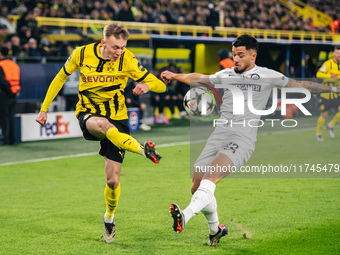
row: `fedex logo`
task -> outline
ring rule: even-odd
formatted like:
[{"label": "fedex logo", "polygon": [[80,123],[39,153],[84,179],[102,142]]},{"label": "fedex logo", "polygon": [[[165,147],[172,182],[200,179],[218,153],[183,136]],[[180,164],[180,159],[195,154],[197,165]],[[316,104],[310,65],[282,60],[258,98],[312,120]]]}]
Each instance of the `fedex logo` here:
[{"label": "fedex logo", "polygon": [[51,122],[47,122],[45,126],[41,126],[40,129],[40,136],[42,136],[45,134],[46,136],[50,136],[50,135],[54,136],[59,135],[70,134],[68,129],[70,122],[63,122],[62,119],[62,115],[57,115],[56,118],[55,122],[49,123]]}]

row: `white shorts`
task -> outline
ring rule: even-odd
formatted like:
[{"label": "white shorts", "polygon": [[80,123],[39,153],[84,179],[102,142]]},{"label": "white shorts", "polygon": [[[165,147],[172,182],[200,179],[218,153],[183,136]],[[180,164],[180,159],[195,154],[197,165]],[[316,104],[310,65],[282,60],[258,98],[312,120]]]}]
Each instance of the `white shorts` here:
[{"label": "white shorts", "polygon": [[223,153],[231,159],[235,167],[234,166],[233,170],[237,170],[241,166],[247,162],[250,158],[255,148],[255,140],[252,136],[248,136],[247,133],[241,132],[236,132],[236,130],[221,129],[216,128],[209,138],[203,150],[198,158],[195,163],[195,169],[199,168],[201,169],[210,165],[212,161],[219,153]]}]

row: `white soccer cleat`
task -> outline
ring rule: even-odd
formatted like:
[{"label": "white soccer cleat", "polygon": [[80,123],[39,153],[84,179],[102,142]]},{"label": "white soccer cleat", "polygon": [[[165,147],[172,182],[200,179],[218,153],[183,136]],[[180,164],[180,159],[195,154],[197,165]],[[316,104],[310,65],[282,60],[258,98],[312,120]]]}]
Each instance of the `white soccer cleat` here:
[{"label": "white soccer cleat", "polygon": [[144,131],[150,131],[151,129],[151,127],[145,123],[143,123],[140,125],[140,129]]},{"label": "white soccer cleat", "polygon": [[324,140],[321,134],[316,134],[316,140],[319,142],[323,142]]},{"label": "white soccer cleat", "polygon": [[335,138],[335,134],[334,133],[333,128],[329,122],[327,125],[327,127],[328,131],[331,138]]},{"label": "white soccer cleat", "polygon": [[116,230],[114,221],[111,223],[105,223],[104,221],[104,232],[103,237],[105,242],[108,243],[112,243],[114,240],[116,234]]}]

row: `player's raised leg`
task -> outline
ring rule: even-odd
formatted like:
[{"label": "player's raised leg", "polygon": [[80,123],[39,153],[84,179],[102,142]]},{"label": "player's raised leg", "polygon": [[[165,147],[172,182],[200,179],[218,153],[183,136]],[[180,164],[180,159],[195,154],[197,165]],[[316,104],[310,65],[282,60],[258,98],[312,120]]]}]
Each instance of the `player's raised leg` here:
[{"label": "player's raised leg", "polygon": [[[174,219],[174,223],[173,227],[176,232],[181,232],[190,219],[194,216],[199,212],[202,211],[206,218],[209,226],[209,245],[216,245],[219,241],[220,238],[228,233],[226,226],[222,225],[220,226],[217,213],[217,205],[216,200],[214,196],[216,185],[221,179],[227,176],[229,172],[213,172],[205,173],[202,181],[198,178],[194,178],[192,188],[191,190],[193,194],[191,201],[187,208],[180,212],[179,206],[177,209],[180,213],[180,217],[176,218],[176,214],[172,213]],[[223,166],[230,165],[230,169],[232,169],[233,163],[230,158],[223,154],[218,154],[212,162],[210,166],[215,166],[215,170],[219,168],[216,166]],[[176,219],[182,219],[183,221],[182,225],[178,228],[176,224]],[[175,203],[170,206],[176,205]]]},{"label": "player's raised leg", "polygon": [[[179,206],[175,203],[174,203],[170,205],[170,208],[169,212],[170,212],[173,219],[173,221],[172,230],[178,233],[182,232],[184,228],[185,224],[185,218]],[[193,181],[193,183],[191,189],[191,193],[194,194],[198,188],[202,179],[204,175],[204,173],[197,171],[199,172],[194,172]]]},{"label": "player's raised leg", "polygon": [[142,155],[151,160],[155,163],[158,163],[161,158],[160,154],[155,150],[155,144],[150,141],[145,141],[144,145],[140,144],[137,140],[130,135],[125,133],[120,132],[116,127],[105,118],[101,117],[93,116],[86,121],[86,127],[89,132],[94,136],[101,139],[106,138],[113,143],[116,147],[136,153]]}]

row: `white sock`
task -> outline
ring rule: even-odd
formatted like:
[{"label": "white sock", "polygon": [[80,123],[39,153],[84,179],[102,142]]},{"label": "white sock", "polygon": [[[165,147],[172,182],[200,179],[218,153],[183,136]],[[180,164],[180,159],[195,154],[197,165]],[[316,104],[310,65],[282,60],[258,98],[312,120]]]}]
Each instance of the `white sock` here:
[{"label": "white sock", "polygon": [[191,219],[195,214],[196,213],[192,213],[194,212],[188,207],[181,212],[184,214],[184,218],[185,220],[184,225],[186,225],[190,218]]},{"label": "white sock", "polygon": [[104,221],[106,223],[112,223],[114,219],[114,215],[112,218],[107,218],[105,215],[107,213],[104,213]]},{"label": "white sock", "polygon": [[205,216],[209,227],[209,231],[210,235],[215,235],[218,231],[219,221],[217,213],[217,204],[216,199],[214,196],[213,199],[211,203],[210,203],[205,207],[201,210],[202,212]]},{"label": "white sock", "polygon": [[199,187],[195,193],[193,195],[190,203],[186,209],[182,211],[185,217],[185,224],[196,214],[209,204],[210,204],[214,196],[214,193],[216,186],[214,183],[208,180],[202,180]]}]

